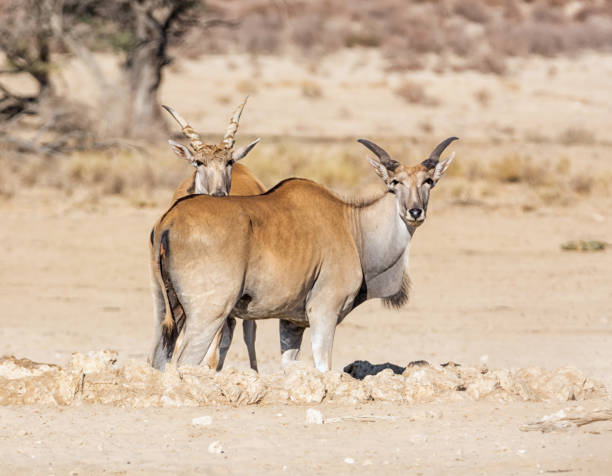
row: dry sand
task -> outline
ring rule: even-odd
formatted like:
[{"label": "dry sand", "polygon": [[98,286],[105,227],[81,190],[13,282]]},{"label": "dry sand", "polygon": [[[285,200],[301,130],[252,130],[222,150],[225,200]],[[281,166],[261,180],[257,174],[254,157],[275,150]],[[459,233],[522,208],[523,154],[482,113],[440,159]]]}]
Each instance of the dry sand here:
[{"label": "dry sand", "polygon": [[[13,472],[86,473],[116,472],[173,473],[270,472],[321,473],[358,471],[386,473],[513,473],[566,470],[604,475],[612,463],[612,424],[603,422],[568,431],[548,433],[520,431],[519,427],[565,408],[581,406],[587,410],[612,406],[607,397],[577,402],[446,402],[415,405],[382,403],[323,403],[318,407],[325,417],[388,415],[396,419],[305,425],[306,406],[267,404],[235,408],[226,404],[201,408],[140,409],[85,405],[78,407],[15,406],[0,408],[0,453],[4,469]],[[587,236],[609,239],[610,203],[584,202],[578,207],[526,213],[449,205],[433,196],[427,224],[416,232],[411,252],[412,298],[406,309],[398,312],[384,309],[379,302],[368,302],[353,312],[338,329],[334,350],[334,369],[357,359],[403,363],[423,358],[435,365],[449,360],[477,367],[485,354],[490,368],[575,366],[590,378],[612,387],[611,253],[571,253],[559,251],[560,242]],[[1,353],[66,365],[73,351],[111,348],[118,351],[120,360],[145,359],[152,333],[152,318],[145,243],[149,227],[159,210],[131,208],[120,199],[107,199],[92,210],[58,205],[59,198],[42,192],[1,204],[5,224],[0,233],[5,252],[0,273],[0,301],[2,305]],[[277,321],[259,323],[257,347],[262,374],[279,371]],[[238,330],[226,366],[246,369],[249,362]],[[191,426],[192,417],[212,415],[212,425],[204,427]],[[219,439],[224,453],[211,455],[206,448]],[[306,335],[303,359],[311,359]]]},{"label": "dry sand", "polygon": [[[333,421],[318,425],[305,425],[307,405],[272,403],[234,407],[226,403],[198,408],[135,408],[85,404],[78,406],[9,406],[0,408],[0,472],[15,474],[165,474],[326,474],[333,473],[496,474],[571,473],[609,474],[612,467],[612,422],[601,422],[547,433],[520,431],[520,427],[562,410],[583,412],[612,407],[608,396],[582,401],[510,402],[461,400],[413,404],[372,401],[364,403],[330,402],[315,405],[325,419],[371,416],[393,417]],[[411,249],[412,296],[407,307],[400,311],[387,310],[378,301],[366,302],[345,319],[336,333],[333,359],[335,371],[356,359],[402,364],[422,358],[436,365],[449,360],[478,368],[485,359],[489,368],[573,367],[612,390],[612,251],[585,253],[561,252],[561,242],[592,238],[612,242],[612,199],[604,196],[582,199],[565,207],[544,207],[526,213],[517,206],[461,206],[433,193],[427,223],[416,232]],[[146,359],[153,333],[146,242],[151,225],[163,208],[138,209],[122,198],[107,198],[91,204],[46,190],[28,190],[0,203],[2,258],[0,269],[0,353],[67,366],[73,352],[114,348],[121,362]],[[403,78],[376,67],[378,58],[367,59],[365,68],[351,56],[325,60],[316,79],[323,86],[323,98],[311,101],[300,94],[302,81],[313,80],[306,68],[298,68],[285,61],[262,58],[257,89],[241,129],[249,133],[339,136],[361,134],[417,135],[422,123],[432,123],[436,139],[453,133],[475,142],[495,136],[537,157],[542,145],[521,142],[532,130],[554,139],[570,127],[588,127],[603,141],[610,126],[610,57],[594,56],[534,64],[517,64],[508,78],[454,72],[437,77],[424,72],[412,76],[441,98],[439,108],[406,105],[391,92]],[[237,97],[236,84],[251,74],[249,60],[219,58],[213,72],[198,62],[180,62],[170,74],[161,95],[205,132],[218,132]],[[259,366],[263,376],[280,372],[277,321],[258,324],[257,345]],[[600,143],[597,154],[553,144],[546,147],[547,156],[569,155],[573,169],[592,166],[609,171],[609,148]],[[225,366],[245,370],[249,364],[239,329]],[[80,92],[87,76],[65,72],[66,86]],[[484,87],[492,94],[489,106],[474,105],[473,95]],[[515,203],[519,188],[506,187],[495,200]],[[193,417],[212,416],[210,426],[192,426]],[[304,340],[302,360],[311,362],[308,331]],[[222,454],[207,451],[213,441],[220,441]],[[189,92],[213,102],[191,100]]]}]

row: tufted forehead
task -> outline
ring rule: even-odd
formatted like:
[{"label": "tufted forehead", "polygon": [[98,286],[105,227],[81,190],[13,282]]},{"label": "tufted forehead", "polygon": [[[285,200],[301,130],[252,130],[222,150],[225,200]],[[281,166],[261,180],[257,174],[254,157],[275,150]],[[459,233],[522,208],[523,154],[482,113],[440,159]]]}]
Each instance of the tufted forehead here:
[{"label": "tufted forehead", "polygon": [[231,157],[231,150],[228,149],[221,145],[213,145],[205,144],[197,153],[198,159],[202,161],[207,163],[213,161],[228,161]]},{"label": "tufted forehead", "polygon": [[395,180],[402,181],[409,181],[415,179],[424,178],[430,175],[434,170],[429,170],[421,164],[418,164],[413,166],[408,166],[400,165],[394,172],[393,176]]}]

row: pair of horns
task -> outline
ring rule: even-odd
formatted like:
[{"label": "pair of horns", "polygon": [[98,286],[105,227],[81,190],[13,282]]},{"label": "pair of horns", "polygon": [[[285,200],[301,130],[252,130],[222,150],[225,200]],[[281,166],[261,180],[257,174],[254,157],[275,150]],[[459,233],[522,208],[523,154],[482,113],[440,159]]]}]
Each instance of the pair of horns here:
[{"label": "pair of horns", "polygon": [[[190,140],[190,144],[194,151],[201,150],[204,146],[204,144],[200,137],[188,123],[180,116],[176,110],[169,106],[163,105],[162,106],[177,122],[180,126],[184,135]],[[227,149],[233,148],[235,142],[234,137],[238,129],[239,121],[243,110],[249,97],[247,95],[244,100],[236,109],[230,118],[230,122],[223,139],[221,143]]]},{"label": "pair of horns", "polygon": [[[391,158],[389,154],[382,148],[376,144],[366,139],[359,139],[358,142],[362,144],[375,154],[379,159],[382,165],[390,171],[394,171],[400,164],[399,162]],[[435,168],[438,163],[443,152],[453,141],[458,140],[458,137],[453,136],[446,139],[436,146],[427,159],[423,160],[421,164],[429,170]]]}]

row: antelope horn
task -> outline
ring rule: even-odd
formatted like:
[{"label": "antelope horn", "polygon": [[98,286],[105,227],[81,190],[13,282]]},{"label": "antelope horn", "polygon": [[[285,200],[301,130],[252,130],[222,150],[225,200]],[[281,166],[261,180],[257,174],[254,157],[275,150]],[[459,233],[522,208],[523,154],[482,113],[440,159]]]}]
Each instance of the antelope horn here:
[{"label": "antelope horn", "polygon": [[428,158],[424,160],[421,164],[428,169],[432,169],[438,164],[440,157],[442,153],[453,141],[458,140],[458,137],[453,136],[446,139],[436,146],[436,147],[430,154]]},{"label": "antelope horn", "polygon": [[234,136],[237,132],[240,118],[243,110],[246,104],[248,98],[248,94],[244,100],[236,109],[230,119],[230,123],[227,129],[224,137],[221,144],[224,144],[226,149],[231,149],[234,145]]},{"label": "antelope horn", "polygon": [[162,106],[177,122],[180,126],[184,135],[190,140],[190,144],[192,148],[196,151],[200,150],[204,145],[200,137],[194,130],[178,113],[178,112],[169,106],[163,105]]},{"label": "antelope horn", "polygon": [[358,139],[358,142],[362,144],[376,155],[379,159],[382,164],[387,170],[394,171],[400,164],[399,162],[391,158],[387,152],[384,149],[370,141],[365,139]]}]

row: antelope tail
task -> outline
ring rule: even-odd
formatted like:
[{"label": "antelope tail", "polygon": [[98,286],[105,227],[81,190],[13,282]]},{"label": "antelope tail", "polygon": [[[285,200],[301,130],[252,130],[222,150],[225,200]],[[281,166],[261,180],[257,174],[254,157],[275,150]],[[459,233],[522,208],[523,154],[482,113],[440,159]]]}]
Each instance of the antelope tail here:
[{"label": "antelope tail", "polygon": [[163,346],[168,352],[169,357],[174,349],[174,345],[178,336],[178,328],[176,324],[169,298],[169,294],[173,292],[173,287],[167,271],[167,257],[169,252],[168,239],[168,229],[162,232],[159,244],[159,250],[158,261],[159,271],[164,288],[165,310],[165,315],[161,325],[162,327],[162,338]]}]

